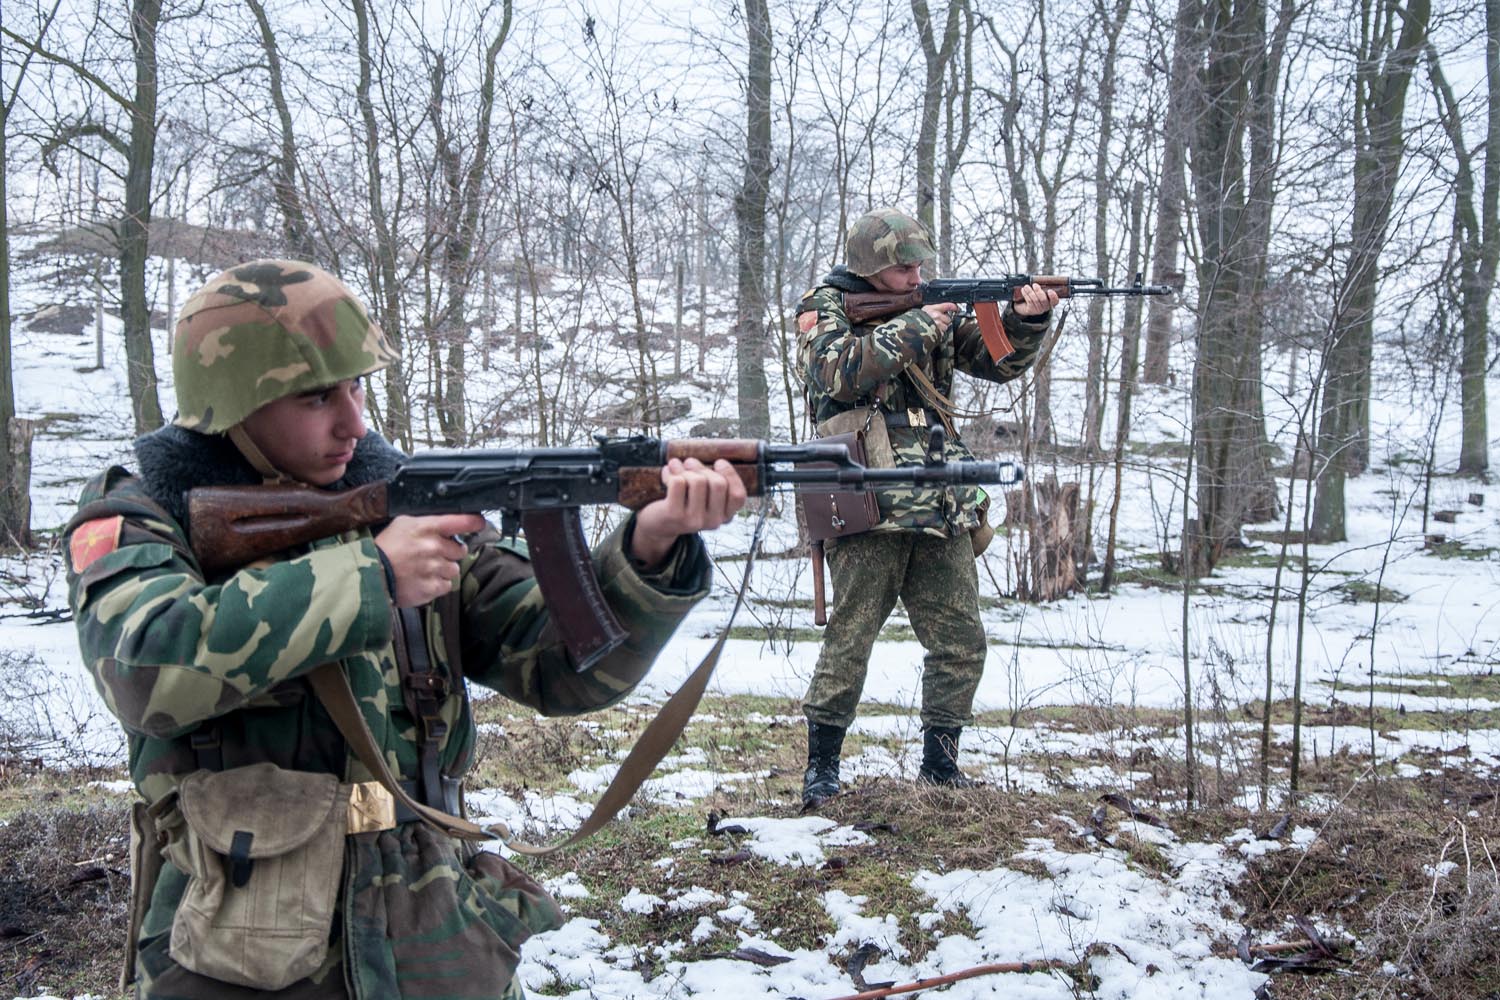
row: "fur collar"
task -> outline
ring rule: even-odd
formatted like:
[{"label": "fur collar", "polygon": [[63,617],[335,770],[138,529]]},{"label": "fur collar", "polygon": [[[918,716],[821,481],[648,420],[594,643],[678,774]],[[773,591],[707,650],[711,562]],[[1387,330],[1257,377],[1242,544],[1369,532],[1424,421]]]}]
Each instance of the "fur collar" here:
[{"label": "fur collar", "polygon": [[[185,494],[190,488],[209,485],[256,485],[263,479],[243,457],[226,435],[202,434],[172,424],[136,439],[134,445],[141,484],[151,497],[168,511],[179,524],[187,523]],[[369,432],[359,442],[343,477],[328,489],[342,490],[393,476],[406,457],[375,432]]]},{"label": "fur collar", "polygon": [[878,290],[864,278],[850,272],[845,265],[838,265],[824,277],[822,283],[826,285],[830,285],[844,292],[872,292]]}]

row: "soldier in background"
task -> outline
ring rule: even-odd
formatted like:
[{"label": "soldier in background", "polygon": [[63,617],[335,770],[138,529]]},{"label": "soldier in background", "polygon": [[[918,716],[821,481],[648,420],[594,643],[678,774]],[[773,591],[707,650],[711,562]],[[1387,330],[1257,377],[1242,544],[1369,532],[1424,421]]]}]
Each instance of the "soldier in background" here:
[{"label": "soldier in background", "polygon": [[560,909],[539,885],[498,855],[462,846],[405,810],[356,810],[352,798],[381,792],[305,681],[312,669],[337,660],[379,751],[415,799],[451,814],[459,809],[458,788],[475,755],[476,731],[463,679],[486,685],[546,715],[570,715],[616,703],[636,686],[687,611],[709,588],[710,564],[696,531],[718,527],[744,505],[744,487],[728,465],[672,461],[662,474],[668,496],[638,511],[593,552],[602,592],[630,637],[584,674],[576,672],[533,579],[523,543],[505,542],[478,514],[396,518],[378,532],[356,531],[207,579],[189,548],[183,497],[191,487],[283,481],[341,490],[391,476],[404,457],[364,424],[364,377],[387,366],[396,355],[357,297],[331,274],[297,261],[256,261],[215,276],[183,309],[172,351],[179,414],[174,424],[135,442],[136,474],[116,466],[91,481],[66,532],[70,595],[85,663],[128,736],[130,773],[142,798],[132,816],[134,886],[125,980],[142,998],[506,998],[522,996],[514,977],[522,940],[561,923]]},{"label": "soldier in background", "polygon": [[[880,521],[871,532],[824,542],[835,594],[824,641],[803,706],[808,722],[808,760],[803,789],[804,808],[813,808],[840,790],[839,763],[844,734],[855,718],[874,642],[899,597],[925,653],[922,683],[923,754],[918,780],[935,785],[966,787],[973,784],[956,766],[961,729],[972,722],[972,703],[983,669],[987,645],[979,613],[976,557],[991,533],[977,487],[884,489],[877,494]],[[929,233],[918,221],[892,208],[874,210],[854,221],[846,240],[846,261],[803,297],[798,309],[799,357],[804,366],[811,418],[821,436],[862,427],[868,437],[888,436],[894,465],[920,465],[925,461],[931,427],[943,426],[947,433],[941,461],[974,459],[954,430],[950,404],[955,370],[997,383],[1015,379],[1033,364],[1058,297],[1037,285],[1026,286],[1022,301],[1005,310],[1003,323],[1016,351],[998,362],[992,361],[973,318],[953,324],[954,303],[930,304],[878,322],[853,327],[844,311],[843,296],[849,292],[909,293],[921,284],[921,266],[936,257]]]}]

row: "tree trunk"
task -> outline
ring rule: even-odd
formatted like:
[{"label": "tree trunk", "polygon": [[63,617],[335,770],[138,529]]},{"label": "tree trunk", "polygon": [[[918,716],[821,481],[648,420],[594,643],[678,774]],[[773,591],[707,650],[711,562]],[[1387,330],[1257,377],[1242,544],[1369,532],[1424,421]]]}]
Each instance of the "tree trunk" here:
[{"label": "tree trunk", "polygon": [[1200,68],[1190,116],[1194,124],[1193,172],[1201,243],[1199,347],[1194,372],[1194,421],[1196,441],[1198,518],[1202,539],[1202,565],[1210,569],[1226,547],[1237,544],[1242,525],[1280,509],[1270,471],[1264,424],[1260,362],[1262,310],[1275,160],[1271,125],[1285,24],[1279,21],[1276,36],[1268,41],[1262,0],[1212,0],[1194,45],[1195,64]]},{"label": "tree trunk", "polygon": [[[1336,305],[1326,362],[1314,468],[1317,486],[1309,530],[1314,543],[1345,541],[1344,476],[1360,474],[1369,464],[1369,395],[1380,257],[1384,247],[1405,148],[1404,105],[1412,71],[1426,37],[1430,8],[1428,0],[1416,0],[1400,5],[1390,0],[1364,0],[1361,6],[1361,42],[1353,109],[1355,149],[1353,179],[1354,200],[1349,254]],[[1392,38],[1392,26],[1398,18],[1402,21],[1398,37]]]},{"label": "tree trunk", "polygon": [[151,311],[145,290],[151,214],[151,193],[156,135],[157,87],[156,33],[161,13],[161,0],[134,0],[131,13],[135,82],[135,97],[127,109],[130,117],[129,149],[125,181],[124,213],[117,226],[117,243],[120,265],[121,299],[128,384],[135,430],[139,436],[163,426],[150,325]]},{"label": "tree trunk", "polygon": [[[1128,440],[1134,394],[1136,390],[1140,335],[1140,296],[1127,298],[1122,335],[1121,362],[1113,461],[1114,469],[1114,488],[1112,494],[1108,536],[1099,587],[1102,592],[1107,593],[1113,588],[1119,507],[1122,498],[1124,457]],[[1140,267],[1144,204],[1144,183],[1137,181],[1133,188],[1130,209],[1130,233],[1129,264],[1133,271]]]},{"label": "tree trunk", "polygon": [[[1178,264],[1178,256],[1182,239],[1182,220],[1186,189],[1186,149],[1191,128],[1186,114],[1191,102],[1187,89],[1193,85],[1192,42],[1199,19],[1200,0],[1179,0],[1175,24],[1166,113],[1162,128],[1162,172],[1157,203],[1155,243],[1151,269],[1155,283],[1181,287],[1182,279]],[[1175,296],[1152,297],[1149,307],[1142,381],[1148,384],[1166,384],[1170,378],[1171,317],[1175,306]]]},{"label": "tree trunk", "polygon": [[1458,472],[1471,475],[1483,475],[1489,468],[1486,384],[1489,355],[1489,302],[1494,290],[1500,254],[1500,155],[1495,151],[1500,150],[1500,0],[1486,0],[1486,91],[1487,107],[1485,153],[1482,189],[1477,193],[1481,204],[1476,210],[1476,184],[1460,116],[1460,108],[1443,74],[1435,48],[1427,46],[1430,73],[1443,110],[1443,122],[1456,156],[1454,240],[1457,244],[1461,314],[1460,397],[1462,429]]},{"label": "tree trunk", "polygon": [[1028,563],[1020,590],[1026,599],[1036,601],[1056,600],[1081,589],[1077,566],[1087,557],[1079,513],[1080,484],[1076,482],[1060,484],[1054,475],[1049,474],[1040,481],[1006,493],[1006,526],[1025,526],[1029,536]]},{"label": "tree trunk", "polygon": [[916,154],[916,217],[932,234],[937,231],[935,225],[936,181],[935,173],[937,132],[944,94],[944,85],[949,63],[955,50],[966,5],[960,0],[950,2],[940,45],[935,39],[926,0],[910,0],[911,9],[925,61],[925,75]]},{"label": "tree trunk", "polygon": [[[1104,39],[1100,80],[1098,86],[1098,108],[1099,128],[1094,167],[1094,229],[1095,273],[1109,282],[1110,276],[1108,207],[1112,199],[1111,183],[1114,174],[1109,161],[1113,132],[1116,68],[1119,36],[1130,7],[1130,0],[1117,0],[1113,10],[1105,9],[1104,0],[1095,0],[1094,14]],[[1085,405],[1083,437],[1084,454],[1089,457],[1099,454],[1103,418],[1105,377],[1106,334],[1103,322],[1106,300],[1102,297],[1094,297],[1089,301],[1087,334],[1088,344],[1085,383]]]},{"label": "tree trunk", "polygon": [[400,290],[396,272],[397,251],[384,203],[381,156],[382,137],[376,118],[371,92],[373,69],[367,0],[352,0],[356,23],[359,72],[356,95],[364,128],[363,147],[371,224],[374,229],[375,246],[366,253],[366,265],[372,293],[371,307],[377,313],[381,327],[398,355],[385,371],[387,392],[386,437],[409,452],[413,446],[410,405],[404,364],[400,356],[404,338]]},{"label": "tree trunk", "polygon": [[287,252],[292,257],[310,262],[316,259],[316,250],[302,201],[298,184],[299,168],[293,117],[285,97],[280,56],[276,38],[261,0],[246,0],[256,19],[267,64],[270,95],[279,126],[279,155],[275,164],[272,182],[273,195],[281,216],[283,238]]},{"label": "tree trunk", "polygon": [[[11,344],[11,318],[9,296],[10,256],[6,171],[0,169],[0,260],[5,263],[0,269],[0,429],[11,427],[15,414],[15,401]],[[0,493],[0,545],[12,539],[23,541],[29,536],[29,476],[24,484],[18,474],[20,467],[29,466],[29,454],[19,453],[13,446],[14,436],[6,434],[5,447],[0,448],[0,483],[6,486]],[[0,115],[0,163],[6,163],[6,141],[11,100],[8,94]]]},{"label": "tree trunk", "polygon": [[938,274],[949,275],[955,266],[954,253],[955,227],[953,223],[953,204],[954,178],[962,165],[970,137],[972,125],[972,97],[974,89],[973,52],[975,21],[972,9],[964,2],[963,58],[950,61],[950,81],[945,97],[945,155],[944,168],[939,178],[940,220],[938,235]]},{"label": "tree trunk", "polygon": [[734,204],[739,236],[737,316],[736,324],[739,424],[740,437],[767,438],[770,431],[768,388],[765,370],[766,344],[765,257],[766,207],[771,169],[770,73],[772,46],[771,24],[766,0],[746,0],[745,7],[748,56],[746,99],[747,127],[743,180]]}]

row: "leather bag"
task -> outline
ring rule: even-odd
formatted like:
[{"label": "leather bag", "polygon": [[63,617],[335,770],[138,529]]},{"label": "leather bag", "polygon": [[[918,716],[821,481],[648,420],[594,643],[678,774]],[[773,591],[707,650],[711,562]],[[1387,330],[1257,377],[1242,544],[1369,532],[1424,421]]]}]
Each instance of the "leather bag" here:
[{"label": "leather bag", "polygon": [[[840,491],[808,490],[797,494],[809,540],[818,541],[846,537],[870,531],[881,519],[875,492],[864,490]],[[863,465],[867,464],[864,431],[856,429],[845,433],[819,438],[820,443],[845,444],[852,459]],[[828,467],[830,463],[807,463],[807,467]]]}]

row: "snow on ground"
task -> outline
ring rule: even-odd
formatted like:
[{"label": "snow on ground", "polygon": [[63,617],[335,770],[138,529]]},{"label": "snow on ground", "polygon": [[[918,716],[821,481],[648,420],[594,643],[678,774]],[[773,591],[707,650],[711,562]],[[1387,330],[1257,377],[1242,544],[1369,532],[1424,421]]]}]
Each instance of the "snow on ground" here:
[{"label": "snow on ground", "polygon": [[[1500,661],[1500,494],[1479,507],[1468,502],[1473,482],[1434,479],[1432,507],[1456,512],[1443,532],[1481,557],[1443,559],[1424,546],[1419,475],[1428,437],[1435,437],[1439,470],[1451,464],[1457,445],[1454,416],[1435,419],[1392,379],[1373,399],[1376,471],[1348,484],[1349,543],[1312,548],[1307,616],[1299,619],[1294,598],[1300,579],[1289,567],[1273,610],[1274,566],[1222,570],[1187,601],[1170,590],[1125,583],[1109,599],[1081,595],[1040,607],[990,600],[984,616],[992,647],[975,708],[1008,712],[1055,703],[1175,708],[1183,701],[1185,659],[1200,708],[1260,698],[1268,658],[1278,698],[1289,695],[1299,654],[1310,702],[1452,710],[1494,708],[1488,700],[1454,698],[1431,675],[1492,672]],[[1173,862],[1170,879],[1132,868],[1117,849],[1036,839],[1013,858],[1020,868],[914,873],[911,884],[929,900],[922,925],[936,927],[943,913],[963,912],[975,933],[943,937],[921,963],[905,962],[889,915],[867,911],[866,900],[830,890],[821,901],[841,929],[831,947],[880,942],[886,957],[866,970],[869,979],[907,982],[992,961],[1080,957],[1090,943],[1107,945],[1090,962],[1102,998],[1251,998],[1264,978],[1211,951],[1240,934],[1228,890],[1247,858],[1271,849],[1302,849],[1315,831],[1293,831],[1291,845],[1258,841],[1247,830],[1223,844],[1188,843],[1144,826]],[[607,927],[580,918],[527,944],[520,974],[530,989],[579,998],[847,995],[854,985],[825,952],[780,950],[774,914],[755,914],[743,900],[662,894],[659,886],[637,886],[620,907],[679,906],[702,911],[695,938],[730,928],[742,944],[790,959],[772,969],[729,959],[679,960],[687,941],[658,942],[666,971],[647,981]],[[39,734],[33,753],[57,761],[122,764],[124,744],[79,663],[71,624],[56,617],[67,597],[56,552],[0,563],[0,671],[8,693],[0,720],[11,732]],[[129,423],[117,322],[110,319],[104,370],[92,370],[93,338],[16,330],[14,347],[20,415],[47,419],[35,443],[33,525],[50,530],[67,520],[83,479],[112,462],[128,462]],[[758,560],[740,625],[762,625],[769,638],[729,641],[711,691],[800,699],[816,660],[805,560]],[[1124,731],[1086,736],[1040,727],[986,726],[965,737],[966,764],[975,774],[1014,789],[1129,788],[1141,775],[1102,765],[1058,776],[1039,767],[1049,750],[1127,763],[1138,749],[1181,755],[1175,736]],[[901,750],[871,749],[846,761],[846,776],[910,778],[918,763],[921,648],[913,641],[881,641],[871,662],[865,695],[897,710],[859,719],[858,730],[901,739]],[[725,624],[754,524],[748,516],[708,538],[719,563],[719,587],[685,623],[636,697],[639,703],[658,702],[681,683]],[[1174,470],[1155,462],[1126,469],[1119,525],[1122,555],[1145,567],[1175,546],[1184,492]],[[545,838],[575,828],[617,765],[607,764],[572,774],[577,794],[515,800],[496,790],[478,790],[469,797],[470,814]],[[1349,750],[1391,761],[1418,749],[1442,751],[1463,747],[1481,766],[1500,766],[1500,732],[1405,732],[1373,738],[1361,728],[1304,729],[1304,753]],[[747,850],[776,865],[817,865],[829,849],[872,837],[822,819],[746,816],[731,820],[751,832]],[[764,777],[717,771],[686,753],[669,761],[642,793],[655,801],[692,803],[720,784]],[[947,988],[946,997],[1070,998],[1075,992],[1065,976],[1040,972],[969,980]],[[1182,389],[1155,387],[1138,400],[1135,433],[1146,442],[1177,440],[1189,422],[1189,400]],[[724,382],[684,379],[671,386],[693,409],[669,434],[684,437],[695,422],[734,410]],[[981,585],[990,599],[1014,586],[1015,555],[1002,535],[983,559]],[[766,552],[785,552],[795,544],[795,528],[785,506],[767,525]],[[469,397],[503,399],[512,374],[503,368],[475,375]],[[1074,426],[1080,403],[1060,378],[1054,403],[1059,426]],[[1273,437],[1288,441],[1297,417],[1278,398],[1269,402]],[[590,894],[587,871],[553,884],[563,902]],[[1063,342],[1052,364],[1061,373],[1080,368],[1081,344]],[[1096,511],[1109,509],[1112,479],[1100,473],[1093,484]],[[23,317],[43,299],[22,284],[12,300]],[[1378,607],[1367,598],[1377,583],[1391,594]],[[170,367],[162,363],[163,400],[170,400]],[[1257,736],[1250,728],[1224,727],[1249,742]],[[1030,471],[1077,478],[1070,467]]]}]

